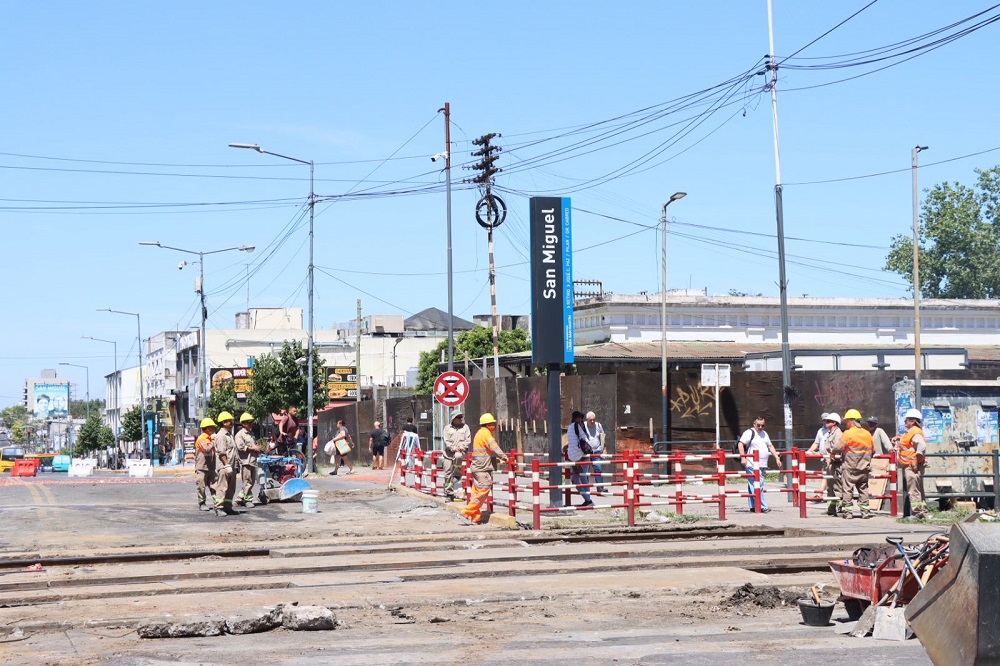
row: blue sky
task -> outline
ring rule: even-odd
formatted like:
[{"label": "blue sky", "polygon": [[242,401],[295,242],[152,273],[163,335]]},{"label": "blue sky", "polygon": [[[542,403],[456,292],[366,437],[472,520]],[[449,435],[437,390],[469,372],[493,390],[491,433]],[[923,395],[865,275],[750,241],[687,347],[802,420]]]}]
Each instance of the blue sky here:
[{"label": "blue sky", "polygon": [[[654,150],[707,106],[680,111],[598,146],[539,161],[543,154],[595,136],[567,131],[644,110],[751,72],[768,49],[766,0],[735,2],[282,3],[16,3],[6,10],[1,45],[5,61],[0,193],[4,242],[0,271],[8,292],[0,353],[0,406],[19,402],[22,382],[42,368],[58,368],[84,391],[84,370],[57,366],[60,360],[90,366],[92,396],[103,394],[102,376],[113,369],[111,347],[80,336],[117,340],[120,364],[135,360],[134,321],[94,310],[105,307],[141,312],[144,335],[198,324],[193,266],[177,271],[180,254],[137,245],[144,240],[204,251],[245,244],[258,247],[253,255],[231,252],[206,259],[210,327],[228,327],[247,303],[247,270],[251,307],[305,306],[306,228],[299,218],[308,190],[308,168],[226,145],[242,141],[316,163],[316,265],[316,326],[353,318],[359,296],[368,315],[446,307],[444,193],[433,186],[444,179],[427,157],[443,149],[443,120],[436,110],[450,101],[453,116],[455,309],[462,316],[488,312],[486,235],[472,217],[477,194],[461,185],[472,137],[499,131],[504,172],[497,179],[512,214],[497,231],[498,295],[502,312],[525,312],[529,309],[526,252],[528,195],[567,194],[573,198],[576,247],[576,279],[603,279],[605,289],[620,293],[659,290],[659,235],[635,225],[656,225],[663,202],[678,189],[689,196],[671,206],[670,286],[777,293],[773,193],[775,175],[770,105],[759,75],[729,90],[726,104],[636,173],[586,186]],[[854,80],[814,88],[879,66],[825,71],[781,69],[778,98],[787,241],[788,269],[790,295],[884,297],[909,295],[905,282],[880,270],[893,234],[908,233],[911,222],[910,149],[918,143],[932,148],[920,157],[927,164],[1000,147],[995,125],[998,93],[984,70],[998,58],[994,25],[907,62]],[[935,30],[989,7],[986,3],[880,0],[787,63],[812,66],[830,60],[805,60],[872,49]],[[786,57],[866,5],[867,1],[819,3],[775,0],[775,52]],[[946,180],[972,183],[975,169],[1000,164],[1000,150],[920,169],[922,188]],[[342,199],[343,194],[432,187],[431,193]],[[794,184],[897,170],[902,173],[816,185]]]}]

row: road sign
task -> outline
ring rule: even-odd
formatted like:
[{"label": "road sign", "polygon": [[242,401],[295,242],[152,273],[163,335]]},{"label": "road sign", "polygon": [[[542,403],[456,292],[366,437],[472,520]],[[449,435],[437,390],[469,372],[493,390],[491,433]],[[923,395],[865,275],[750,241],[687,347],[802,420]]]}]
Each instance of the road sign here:
[{"label": "road sign", "polygon": [[464,403],[469,393],[469,385],[467,379],[458,372],[449,371],[441,374],[434,382],[434,396],[437,401],[448,407],[456,407]]},{"label": "road sign", "polygon": [[701,385],[708,386],[729,387],[731,383],[730,375],[731,367],[729,364],[702,364]]}]

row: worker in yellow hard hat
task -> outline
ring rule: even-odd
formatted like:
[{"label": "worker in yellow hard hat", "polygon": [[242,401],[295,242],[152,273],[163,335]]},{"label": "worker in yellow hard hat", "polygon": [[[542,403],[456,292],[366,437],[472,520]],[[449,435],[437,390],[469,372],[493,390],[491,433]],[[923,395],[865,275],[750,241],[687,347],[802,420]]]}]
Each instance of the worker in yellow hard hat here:
[{"label": "worker in yellow hard hat", "polygon": [[197,486],[198,510],[207,511],[214,508],[214,496],[212,502],[213,506],[207,505],[207,496],[213,493],[212,488],[215,482],[215,448],[213,443],[212,436],[218,425],[210,418],[203,418],[200,423],[201,433],[195,443],[196,458],[195,463],[195,473]]},{"label": "worker in yellow hard hat", "polygon": [[215,505],[216,515],[232,515],[237,513],[232,507],[236,484],[236,472],[239,463],[234,439],[232,435],[234,416],[227,411],[223,411],[217,417],[222,426],[213,438],[217,458],[215,492]]},{"label": "worker in yellow hard hat", "polygon": [[856,488],[859,496],[859,506],[862,518],[870,518],[868,484],[874,447],[871,433],[862,426],[862,416],[858,410],[850,408],[843,417],[846,427],[841,436],[841,449],[843,453],[843,464],[840,487],[841,493],[840,513],[842,517],[848,519],[853,518],[853,496]]},{"label": "worker in yellow hard hat", "polygon": [[241,427],[235,438],[235,443],[239,462],[240,474],[243,484],[242,490],[236,497],[236,504],[243,506],[254,506],[253,500],[254,496],[253,491],[257,477],[257,457],[261,449],[253,435],[254,418],[249,412],[244,412],[240,418]]},{"label": "worker in yellow hard hat", "polygon": [[498,461],[502,463],[507,463],[507,457],[500,448],[495,439],[496,419],[491,413],[483,413],[479,419],[480,427],[476,434],[473,442],[471,470],[473,474],[473,481],[468,503],[461,512],[463,523],[468,524],[480,524],[482,519],[482,508],[488,498],[493,486],[493,473],[496,469]]}]

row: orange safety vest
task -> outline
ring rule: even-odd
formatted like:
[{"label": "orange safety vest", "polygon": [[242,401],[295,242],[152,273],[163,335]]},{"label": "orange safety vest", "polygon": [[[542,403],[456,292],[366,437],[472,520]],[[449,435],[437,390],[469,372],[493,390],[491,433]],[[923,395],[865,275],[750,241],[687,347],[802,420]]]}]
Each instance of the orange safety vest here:
[{"label": "orange safety vest", "polygon": [[477,432],[474,439],[472,453],[472,463],[471,468],[473,472],[491,472],[495,469],[494,462],[494,457],[503,457],[503,452],[497,444],[492,433],[485,427],[481,427]]},{"label": "orange safety vest", "polygon": [[872,455],[874,451],[873,439],[871,435],[866,429],[858,427],[853,427],[842,433],[842,444],[845,454],[852,454],[861,456],[866,455]]},{"label": "orange safety vest", "polygon": [[906,467],[915,467],[917,460],[917,455],[916,448],[912,440],[918,434],[922,435],[922,428],[918,426],[913,426],[906,434],[901,437],[897,453],[897,462],[899,466]]},{"label": "orange safety vest", "polygon": [[212,445],[212,436],[203,432],[197,439],[195,444],[196,454],[205,455],[214,453],[214,448]]}]

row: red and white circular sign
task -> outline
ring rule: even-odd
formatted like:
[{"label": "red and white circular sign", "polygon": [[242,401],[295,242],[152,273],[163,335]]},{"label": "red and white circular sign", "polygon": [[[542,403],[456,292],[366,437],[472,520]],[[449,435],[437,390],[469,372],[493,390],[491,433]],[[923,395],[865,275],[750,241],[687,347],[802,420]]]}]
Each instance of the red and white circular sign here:
[{"label": "red and white circular sign", "polygon": [[458,372],[449,371],[441,374],[434,382],[434,397],[440,403],[448,407],[456,407],[464,403],[469,393],[469,385],[467,379]]}]

